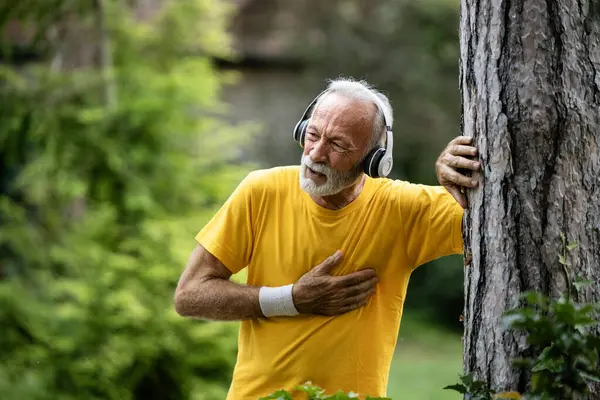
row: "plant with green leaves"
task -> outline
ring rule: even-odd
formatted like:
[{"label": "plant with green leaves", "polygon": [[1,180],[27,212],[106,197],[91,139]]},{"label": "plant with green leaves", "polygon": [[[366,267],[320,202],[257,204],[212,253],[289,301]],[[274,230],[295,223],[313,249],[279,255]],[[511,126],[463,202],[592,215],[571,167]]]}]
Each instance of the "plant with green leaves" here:
[{"label": "plant with green leaves", "polygon": [[496,393],[488,387],[487,383],[474,380],[471,375],[461,376],[461,383],[445,387],[463,393],[467,399],[488,400],[496,398],[518,398],[536,400],[588,399],[590,382],[600,382],[600,338],[590,329],[599,323],[596,316],[600,309],[600,304],[579,304],[573,299],[572,292],[594,283],[588,280],[574,279],[568,259],[568,252],[576,248],[577,244],[567,242],[565,236],[561,235],[563,246],[559,259],[567,284],[567,291],[555,299],[537,292],[530,291],[521,295],[523,306],[509,311],[504,315],[503,322],[506,328],[523,332],[526,337],[526,342],[535,353],[531,356],[526,356],[513,360],[514,365],[527,371],[530,375],[530,387],[527,392],[521,395],[515,392],[505,393]]},{"label": "plant with green leaves", "polygon": [[490,389],[486,382],[477,380],[475,380],[471,374],[467,374],[460,377],[460,383],[452,385],[446,386],[444,389],[456,391],[464,395],[466,400],[493,400],[495,395],[494,391]]},{"label": "plant with green leaves", "polygon": [[[292,394],[295,392],[304,392],[309,400],[350,400],[359,398],[359,394],[354,392],[349,392],[339,391],[333,394],[326,394],[324,389],[319,386],[314,384],[311,382],[307,382],[296,387],[294,391],[290,392],[286,390],[282,389],[274,392],[265,397],[261,397],[259,400],[293,400]],[[365,400],[392,400],[386,397],[375,397],[367,396]]]},{"label": "plant with green leaves", "polygon": [[[16,66],[12,61],[18,54],[9,42],[2,43],[4,62],[0,69],[0,171],[0,324],[0,392],[3,398],[18,399],[221,399],[226,395],[236,354],[236,324],[185,320],[174,312],[172,299],[177,280],[194,245],[193,236],[250,168],[235,159],[250,132],[227,123],[219,99],[220,89],[228,80],[212,67],[211,54],[228,52],[225,28],[229,8],[217,0],[197,0],[164,3],[150,18],[142,21],[124,1],[56,1],[48,2],[8,2],[2,6],[2,27],[13,18],[36,30],[27,52],[38,54],[37,63]],[[86,49],[109,49],[111,55],[102,62],[65,69],[60,62],[71,58],[69,47],[51,37],[47,30],[71,32],[63,38],[68,42],[87,36]],[[100,20],[104,33],[97,38],[93,33]]]}]

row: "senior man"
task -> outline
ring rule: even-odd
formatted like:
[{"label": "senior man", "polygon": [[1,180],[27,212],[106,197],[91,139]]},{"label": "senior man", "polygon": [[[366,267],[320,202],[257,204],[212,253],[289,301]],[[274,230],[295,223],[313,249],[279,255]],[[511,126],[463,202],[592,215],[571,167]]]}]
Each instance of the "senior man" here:
[{"label": "senior man", "polygon": [[[468,138],[457,138],[450,143],[436,163],[436,172],[442,186],[427,186],[386,178],[392,167],[392,109],[387,98],[363,81],[336,79],[311,103],[294,129],[294,137],[304,149],[300,165],[279,167],[251,172],[240,184],[218,212],[196,236],[197,244],[181,277],[175,296],[175,308],[182,316],[218,320],[241,320],[238,356],[227,400],[255,400],[279,389],[290,389],[309,380],[331,393],[340,390],[373,396],[385,396],[389,369],[395,347],[410,274],[417,266],[445,255],[462,253],[462,219],[465,200],[460,187],[474,187],[474,181],[459,172],[459,168],[477,170],[480,165],[469,158],[477,153]],[[229,277],[247,267],[247,285],[233,283]]]}]

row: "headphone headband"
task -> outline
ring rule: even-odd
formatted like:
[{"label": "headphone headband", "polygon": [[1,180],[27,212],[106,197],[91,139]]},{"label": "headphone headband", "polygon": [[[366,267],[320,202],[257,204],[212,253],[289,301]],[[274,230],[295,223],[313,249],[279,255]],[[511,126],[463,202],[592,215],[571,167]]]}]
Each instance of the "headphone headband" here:
[{"label": "headphone headband", "polygon": [[[378,107],[382,113],[384,118],[385,128],[385,152],[383,157],[388,156],[390,160],[390,163],[392,162],[393,141],[393,137],[392,126],[390,122],[391,120],[387,113],[387,109],[377,94],[372,92]],[[382,176],[387,176],[392,169],[392,165],[393,164],[389,164],[389,171]]]}]

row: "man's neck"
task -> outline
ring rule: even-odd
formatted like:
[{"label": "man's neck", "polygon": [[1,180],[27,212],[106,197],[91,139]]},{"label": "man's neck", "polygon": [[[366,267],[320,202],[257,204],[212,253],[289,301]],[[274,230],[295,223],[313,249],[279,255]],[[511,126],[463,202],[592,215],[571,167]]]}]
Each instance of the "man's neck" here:
[{"label": "man's neck", "polygon": [[328,196],[320,196],[310,195],[313,201],[320,206],[328,209],[337,210],[341,209],[349,204],[357,198],[363,189],[366,178],[366,174],[362,174],[355,184],[334,195]]}]

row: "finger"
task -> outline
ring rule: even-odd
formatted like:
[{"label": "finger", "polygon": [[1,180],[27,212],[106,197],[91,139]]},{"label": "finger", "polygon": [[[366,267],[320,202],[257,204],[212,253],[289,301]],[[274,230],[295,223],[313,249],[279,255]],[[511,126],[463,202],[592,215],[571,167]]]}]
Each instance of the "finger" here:
[{"label": "finger", "polygon": [[479,169],[480,165],[479,161],[475,161],[462,157],[453,155],[449,153],[445,153],[447,154],[443,158],[443,162],[447,165],[456,168],[460,168],[467,169],[475,171]]},{"label": "finger", "polygon": [[341,287],[347,287],[357,285],[370,279],[376,276],[376,271],[373,269],[366,269],[354,272],[343,276],[336,277],[337,284]]},{"label": "finger", "polygon": [[451,186],[446,189],[450,192],[450,193],[463,209],[466,209],[468,204],[467,201],[466,196],[462,193],[458,187],[454,186]]},{"label": "finger", "polygon": [[329,274],[334,266],[338,265],[340,263],[343,256],[342,252],[339,250],[332,255],[328,257],[320,264],[314,269],[315,272],[321,274]]},{"label": "finger", "polygon": [[358,294],[351,297],[346,298],[341,301],[342,306],[345,306],[353,304],[360,303],[369,298],[375,293],[376,289],[375,287],[371,287],[371,288]]},{"label": "finger", "polygon": [[368,303],[369,299],[369,298],[362,300],[361,302],[355,303],[349,305],[343,306],[342,307],[338,309],[338,314],[343,314],[357,309],[363,307]]},{"label": "finger", "polygon": [[454,145],[448,147],[448,152],[454,155],[475,156],[477,153],[477,149],[476,147],[458,144],[454,144]]},{"label": "finger", "polygon": [[441,169],[440,174],[443,181],[452,184],[465,187],[472,188],[477,186],[477,180],[473,178],[468,177],[447,166]]},{"label": "finger", "polygon": [[468,145],[472,144],[473,140],[473,138],[468,136],[456,136],[451,142],[451,144],[459,144]]},{"label": "finger", "polygon": [[356,285],[350,286],[345,289],[341,292],[343,298],[348,298],[356,296],[369,291],[369,290],[373,289],[379,280],[377,276],[375,276],[368,280]]}]

